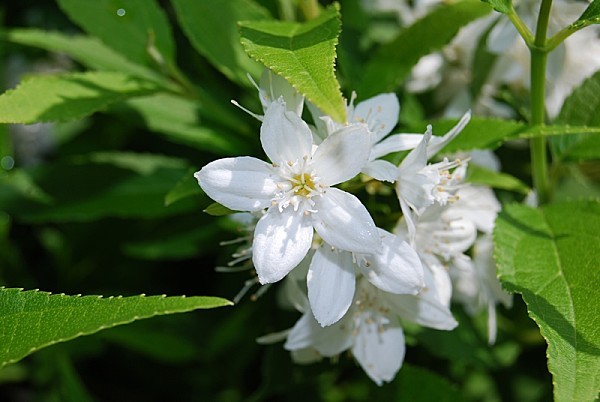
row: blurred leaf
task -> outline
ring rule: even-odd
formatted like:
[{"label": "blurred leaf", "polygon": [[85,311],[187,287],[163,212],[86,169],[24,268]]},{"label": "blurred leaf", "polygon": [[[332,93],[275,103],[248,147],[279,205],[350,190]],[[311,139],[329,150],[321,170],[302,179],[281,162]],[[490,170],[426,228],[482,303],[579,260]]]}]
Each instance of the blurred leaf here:
[{"label": "blurred leaf", "polygon": [[10,191],[8,187],[13,189],[26,198],[46,204],[52,203],[52,197],[46,193],[37,185],[26,171],[22,169],[16,169],[4,174],[0,174],[0,182],[3,186],[0,189],[0,200],[3,193],[7,193]]},{"label": "blurred leaf", "polygon": [[[577,88],[572,93],[564,102],[561,110],[556,120],[555,124],[567,124],[585,126],[595,126],[600,128],[600,115],[598,111],[600,108],[600,72],[596,72],[593,76],[587,79]],[[600,135],[593,135],[578,134],[576,135],[562,136],[551,139],[551,147],[554,157],[560,160],[571,160],[578,161],[592,159],[600,159]],[[596,1],[597,7],[600,7],[600,2]]]},{"label": "blurred leaf", "polygon": [[130,61],[123,55],[115,51],[96,38],[83,35],[69,35],[61,33],[34,29],[12,29],[5,34],[5,38],[9,41],[23,45],[36,47],[50,51],[65,54],[82,64],[92,69],[125,73],[157,82],[166,88],[174,88],[174,84],[155,71],[142,65]]},{"label": "blurred leaf", "polygon": [[584,12],[575,23],[583,23],[587,25],[592,24],[600,24],[600,0],[593,0]]},{"label": "blurred leaf", "polygon": [[165,206],[168,206],[179,200],[193,195],[203,193],[198,183],[197,179],[193,175],[196,169],[191,169],[185,174],[167,194],[165,197]]},{"label": "blurred leaf", "polygon": [[171,0],[181,27],[197,51],[204,56],[220,71],[233,81],[244,86],[251,85],[246,75],[250,73],[253,77],[260,77],[263,67],[248,57],[240,44],[237,22],[241,20],[259,20],[271,18],[268,11],[251,0],[231,0],[219,2],[218,7],[213,0]]},{"label": "blurred leaf", "polygon": [[474,164],[468,164],[468,171],[466,180],[471,183],[484,185],[499,189],[519,192],[523,194],[529,194],[530,189],[527,185],[512,175],[500,172],[496,172]]},{"label": "blurred leaf", "polygon": [[402,83],[413,67],[421,57],[441,48],[449,42],[456,34],[460,28],[472,21],[489,13],[491,9],[488,5],[478,2],[467,0],[449,4],[444,3],[400,33],[396,39],[380,47],[370,59],[367,65],[365,73],[362,79],[362,84],[357,91],[360,97],[365,99],[382,92],[395,91]]},{"label": "blurred leaf", "polygon": [[59,342],[94,333],[103,329],[158,315],[170,314],[231,305],[227,300],[214,297],[180,297],[150,296],[114,297],[104,298],[100,296],[67,296],[63,294],[52,295],[46,292],[0,288],[0,367],[19,360],[39,349]]},{"label": "blurred leaf", "polygon": [[188,163],[183,159],[161,155],[153,154],[146,154],[130,152],[106,151],[108,152],[98,152],[89,154],[75,159],[79,163],[89,162],[101,164],[108,164],[133,171],[141,175],[151,175],[161,168],[176,169],[184,169],[188,167]]},{"label": "blurred leaf", "polygon": [[512,1],[510,0],[481,0],[484,2],[489,4],[497,11],[504,14],[510,14],[513,10]]},{"label": "blurred leaf", "polygon": [[164,204],[165,195],[188,169],[187,166],[175,168],[167,165],[157,168],[151,175],[140,175],[129,169],[123,169],[110,164],[64,162],[44,165],[28,170],[35,183],[52,198],[52,204],[46,205],[32,201],[17,191],[9,189],[0,192],[0,205],[17,219],[32,222],[40,222],[89,221],[109,216],[151,218],[179,214],[199,207],[199,201],[190,198],[184,202],[179,202],[166,208]]},{"label": "blurred leaf", "polygon": [[498,217],[494,234],[496,249],[495,253],[500,279],[508,290],[521,293],[528,306],[530,316],[535,320],[548,344],[548,367],[553,376],[555,401],[591,401],[597,398],[600,387],[600,349],[600,318],[595,301],[600,298],[600,246],[600,202],[569,202],[548,205],[538,209],[516,204],[507,206]]},{"label": "blurred leaf", "polygon": [[81,380],[74,368],[69,358],[63,354],[59,354],[56,358],[55,363],[60,374],[61,396],[65,402],[92,402],[93,400]]},{"label": "blurred leaf", "polygon": [[239,153],[244,151],[244,143],[236,136],[232,134],[230,130],[213,128],[201,123],[200,118],[201,108],[200,104],[175,95],[161,93],[151,96],[134,98],[114,106],[111,111],[124,116],[130,121],[138,120],[149,129],[162,134],[169,140],[196,148],[209,151],[218,155]]},{"label": "blurred leaf", "polygon": [[214,202],[205,209],[204,212],[212,216],[222,216],[237,213],[237,211],[232,210],[216,202]]},{"label": "blurred leaf", "polygon": [[60,7],[72,20],[90,34],[99,38],[107,45],[120,53],[130,60],[143,65],[153,65],[147,49],[152,40],[155,47],[169,64],[174,60],[175,50],[171,30],[167,17],[155,0],[57,0]]},{"label": "blurred leaf", "polygon": [[397,390],[394,400],[401,401],[424,402],[460,402],[465,401],[458,389],[445,379],[434,373],[421,368],[404,364],[393,383]]},{"label": "blurred leaf", "polygon": [[341,23],[338,4],[334,5],[325,10],[316,18],[303,23],[272,21],[246,21],[240,22],[241,41],[244,48],[249,55],[283,77],[318,108],[338,122],[346,122],[345,102],[340,91],[339,84],[335,76],[335,67],[336,47],[341,29]]},{"label": "blurred leaf", "polygon": [[138,96],[154,92],[160,89],[155,83],[117,72],[86,72],[55,75],[43,75],[33,76],[25,80],[16,88],[0,95],[0,123],[31,123],[53,121],[64,121],[80,118],[103,109],[110,104],[121,101],[129,97]]}]

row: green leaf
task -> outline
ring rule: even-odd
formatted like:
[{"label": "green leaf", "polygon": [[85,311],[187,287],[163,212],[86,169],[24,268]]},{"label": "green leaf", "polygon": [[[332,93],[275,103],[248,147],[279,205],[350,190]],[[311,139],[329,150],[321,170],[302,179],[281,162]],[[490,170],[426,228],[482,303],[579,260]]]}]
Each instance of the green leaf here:
[{"label": "green leaf", "polygon": [[67,296],[63,294],[52,294],[45,292],[0,288],[0,367],[17,361],[39,349],[50,345],[97,332],[103,329],[158,315],[170,314],[231,305],[230,301],[214,297],[180,297],[150,296],[114,297],[104,298],[100,296]]},{"label": "green leaf", "polygon": [[341,29],[339,7],[337,3],[323,11],[317,18],[304,23],[273,21],[250,21],[240,22],[241,41],[244,48],[249,55],[286,79],[289,83],[326,114],[338,122],[346,122],[346,108],[335,73],[335,67],[336,47]]},{"label": "green leaf", "polygon": [[600,0],[593,0],[584,12],[575,23],[584,23],[585,25],[596,24],[600,24]]},{"label": "green leaf", "polygon": [[404,30],[391,42],[380,47],[370,59],[362,80],[362,84],[356,91],[361,98],[367,98],[382,92],[394,91],[400,86],[413,67],[421,57],[441,48],[453,38],[461,27],[476,19],[488,14],[491,10],[489,6],[483,3],[466,0],[442,5],[431,12]]},{"label": "green leaf", "polygon": [[167,62],[173,63],[175,51],[171,30],[166,16],[155,0],[58,0],[59,6],[72,20],[90,34],[99,38],[107,45],[134,62],[143,65],[154,65],[147,48],[151,44]]},{"label": "green leaf", "polygon": [[[594,75],[587,79],[576,89],[572,93],[564,102],[561,110],[556,120],[555,124],[567,124],[600,127],[600,116],[597,112],[600,108],[600,72],[596,72]],[[578,161],[590,159],[600,159],[600,136],[596,135],[594,136],[582,134],[563,136],[551,139],[551,147],[554,157],[559,160],[573,160]],[[599,8],[600,2],[596,2]]]},{"label": "green leaf", "polygon": [[512,1],[510,0],[481,0],[484,2],[489,4],[497,11],[504,14],[510,14],[513,10]]},{"label": "green leaf", "polygon": [[524,194],[529,194],[530,189],[527,185],[512,175],[500,172],[496,172],[473,164],[469,164],[466,180],[471,183],[484,185],[499,189],[514,191]]},{"label": "green leaf", "polygon": [[200,104],[175,95],[161,93],[150,96],[134,98],[113,106],[110,111],[121,115],[129,121],[135,121],[151,130],[161,134],[169,140],[199,149],[206,150],[218,155],[225,155],[238,154],[244,151],[246,146],[237,136],[227,129],[211,127],[199,119],[202,109]]},{"label": "green leaf", "polygon": [[48,51],[62,53],[67,55],[78,62],[92,69],[125,73],[154,81],[167,88],[174,88],[174,85],[163,76],[151,69],[130,61],[124,56],[110,48],[96,38],[82,35],[69,35],[61,33],[34,29],[13,29],[2,35],[3,38],[13,43],[40,48]]},{"label": "green leaf", "polygon": [[230,79],[239,84],[246,86],[251,85],[246,75],[249,73],[256,78],[260,77],[263,67],[247,56],[240,43],[237,23],[241,20],[255,20],[270,19],[271,17],[268,11],[250,0],[230,0],[219,2],[218,7],[213,0],[171,0],[181,27],[197,51],[204,56],[220,71]]},{"label": "green leaf", "polygon": [[496,258],[500,278],[507,289],[521,293],[528,306],[530,316],[535,320],[548,344],[548,365],[553,377],[555,401],[592,401],[597,398],[600,387],[600,319],[596,302],[600,297],[600,277],[599,273],[600,251],[600,202],[566,202],[535,209],[521,205],[508,205],[497,219],[495,232]]},{"label": "green leaf", "polygon": [[33,76],[25,80],[16,88],[0,95],[0,123],[22,123],[26,124],[40,122],[74,120],[103,109],[110,104],[124,100],[130,97],[143,95],[154,92],[160,89],[155,83],[125,74],[114,72],[86,72],[55,75],[43,75]]},{"label": "green leaf", "polygon": [[89,162],[101,164],[108,164],[125,169],[130,170],[144,176],[151,175],[160,169],[164,168],[169,169],[184,169],[188,167],[188,163],[183,159],[161,155],[129,152],[108,151],[106,152],[98,152],[89,154],[75,159],[76,163],[85,163]]},{"label": "green leaf", "polygon": [[179,200],[190,196],[203,193],[198,183],[197,179],[193,175],[196,169],[190,169],[175,185],[167,194],[165,197],[165,206],[169,206]]},{"label": "green leaf", "polygon": [[205,209],[204,212],[210,215],[215,216],[222,216],[232,214],[238,212],[233,210],[232,210],[216,202],[214,202]]},{"label": "green leaf", "polygon": [[398,374],[397,378],[394,382],[394,385],[398,391],[395,395],[394,399],[398,401],[403,401],[424,402],[428,401],[447,402],[460,402],[465,400],[457,388],[441,376],[418,367],[408,365],[404,365]]}]

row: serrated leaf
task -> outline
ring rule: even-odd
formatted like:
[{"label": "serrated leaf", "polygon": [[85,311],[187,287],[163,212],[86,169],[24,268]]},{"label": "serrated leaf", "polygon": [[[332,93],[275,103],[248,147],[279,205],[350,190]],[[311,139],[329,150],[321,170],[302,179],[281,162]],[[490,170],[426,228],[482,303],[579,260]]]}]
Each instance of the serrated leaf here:
[{"label": "serrated leaf", "polygon": [[175,86],[163,76],[151,69],[130,61],[124,56],[110,48],[96,38],[83,35],[69,35],[59,32],[46,31],[34,29],[15,29],[2,34],[3,38],[13,43],[40,48],[46,50],[65,54],[80,63],[92,69],[108,71],[115,71],[129,74],[155,81],[159,83],[166,88],[171,88]]},{"label": "serrated leaf", "polygon": [[0,366],[15,362],[44,347],[112,327],[155,316],[231,305],[230,301],[214,297],[189,297],[143,296],[102,298],[101,296],[67,296],[63,294],[52,294],[45,292],[0,288]]},{"label": "serrated leaf", "polygon": [[399,34],[397,38],[379,48],[371,58],[366,68],[365,74],[362,78],[362,84],[356,91],[361,98],[367,98],[382,92],[394,91],[404,80],[421,57],[441,48],[453,38],[461,27],[476,19],[488,14],[491,10],[489,6],[481,2],[475,2],[467,0],[441,5],[421,19],[417,21]]},{"label": "serrated leaf", "polygon": [[504,14],[509,14],[511,13],[513,9],[512,2],[511,0],[481,0],[484,2],[489,4],[497,11]]},{"label": "serrated leaf", "polygon": [[241,41],[244,48],[249,55],[286,79],[289,83],[326,114],[338,122],[346,122],[346,108],[335,73],[335,67],[336,47],[341,29],[341,23],[338,4],[335,4],[322,12],[316,19],[303,23],[272,21],[248,21],[240,22]]},{"label": "serrated leaf", "polygon": [[160,87],[155,83],[126,74],[114,72],[86,72],[55,75],[43,75],[33,76],[23,81],[17,88],[7,91],[0,96],[0,123],[22,123],[27,124],[39,122],[58,121],[65,121],[80,118],[103,109],[112,103],[118,102],[131,97],[143,95],[158,91]]},{"label": "serrated leaf", "polygon": [[151,130],[161,134],[171,141],[207,151],[218,155],[238,153],[243,152],[246,146],[240,139],[229,130],[213,128],[205,124],[201,124],[200,115],[202,111],[200,104],[175,95],[162,93],[154,95],[134,98],[113,106],[110,111],[130,120],[135,121]]},{"label": "serrated leaf", "polygon": [[233,81],[244,86],[251,85],[246,74],[250,73],[253,77],[260,77],[263,67],[258,63],[248,57],[242,47],[239,40],[238,21],[243,20],[255,20],[270,19],[271,17],[267,10],[250,0],[231,0],[219,2],[218,7],[213,0],[170,0],[176,12],[177,18],[182,28],[196,50],[205,57],[220,71]]},{"label": "serrated leaf", "polygon": [[59,6],[70,18],[88,33],[101,39],[104,43],[130,60],[142,65],[155,65],[146,49],[151,42],[161,55],[168,62],[173,62],[175,49],[170,26],[167,17],[155,0],[58,0]]},{"label": "serrated leaf", "polygon": [[521,205],[508,205],[499,215],[494,233],[499,277],[508,290],[520,292],[528,306],[530,316],[535,320],[548,344],[548,365],[553,377],[555,401],[591,401],[597,399],[600,386],[600,321],[596,302],[600,297],[600,202],[567,202],[549,205],[536,209]]},{"label": "serrated leaf", "polygon": [[235,211],[234,211],[216,202],[215,202],[211,204],[203,211],[206,213],[213,216],[222,216],[232,214],[237,212]]},{"label": "serrated leaf", "polygon": [[[600,114],[597,112],[600,108],[600,72],[596,72],[594,75],[587,79],[567,97],[556,120],[555,124],[567,124],[600,127]],[[589,159],[600,159],[600,136],[592,136],[581,134],[576,135],[563,136],[551,139],[551,147],[554,157],[559,160],[572,160],[579,161]],[[600,2],[597,2],[599,8]]]},{"label": "serrated leaf", "polygon": [[469,164],[466,180],[471,183],[484,185],[499,189],[519,192],[523,194],[529,194],[530,188],[525,183],[513,176],[507,173],[497,172],[473,164]]},{"label": "serrated leaf", "polygon": [[165,206],[169,206],[179,200],[196,194],[201,194],[202,191],[197,181],[193,175],[195,169],[190,169],[176,184],[167,194],[165,197]]},{"label": "serrated leaf", "polygon": [[582,22],[587,25],[592,24],[600,24],[600,0],[593,0],[576,22]]}]

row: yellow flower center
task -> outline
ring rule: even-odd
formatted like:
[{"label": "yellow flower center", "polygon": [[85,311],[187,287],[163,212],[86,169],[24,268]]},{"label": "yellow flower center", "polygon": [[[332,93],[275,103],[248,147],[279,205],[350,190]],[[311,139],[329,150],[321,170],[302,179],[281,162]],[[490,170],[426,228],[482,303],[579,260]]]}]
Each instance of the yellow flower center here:
[{"label": "yellow flower center", "polygon": [[309,198],[316,189],[315,183],[313,182],[312,177],[309,173],[302,173],[297,175],[293,176],[292,181],[295,185],[293,189],[295,194],[298,195]]}]

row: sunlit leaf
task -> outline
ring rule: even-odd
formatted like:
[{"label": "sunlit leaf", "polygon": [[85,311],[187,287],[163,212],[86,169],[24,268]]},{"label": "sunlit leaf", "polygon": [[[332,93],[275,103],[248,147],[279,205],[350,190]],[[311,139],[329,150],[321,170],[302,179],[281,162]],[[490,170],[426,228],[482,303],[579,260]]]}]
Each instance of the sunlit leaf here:
[{"label": "sunlit leaf", "polygon": [[335,67],[336,47],[341,27],[339,6],[334,5],[321,13],[319,17],[304,23],[273,21],[245,21],[240,23],[240,31],[242,38],[242,44],[249,55],[283,77],[317,107],[337,121],[342,122],[346,120],[345,102],[340,91],[339,84],[335,76]]},{"label": "sunlit leaf", "polygon": [[152,60],[147,49],[150,44],[157,50],[165,61],[171,63],[174,59],[175,50],[170,26],[164,11],[160,8],[155,0],[58,0],[59,6],[72,20],[90,34],[99,38],[107,45],[120,53],[130,60],[143,65],[155,65],[158,60]]},{"label": "sunlit leaf", "polygon": [[185,33],[196,50],[204,56],[220,71],[230,79],[244,86],[251,85],[247,77],[248,72],[256,78],[260,77],[263,67],[258,63],[248,57],[240,44],[238,26],[238,21],[270,19],[271,17],[267,10],[250,0],[231,0],[218,2],[218,7],[213,0],[171,0],[179,22]]},{"label": "sunlit leaf", "polygon": [[0,123],[30,123],[54,121],[65,121],[80,118],[105,108],[112,103],[119,102],[131,97],[145,95],[161,89],[156,83],[121,73],[113,72],[85,72],[83,73],[72,73],[57,75],[43,75],[33,76],[25,80],[16,88],[0,95]]},{"label": "sunlit leaf", "polygon": [[229,300],[213,297],[190,297],[142,296],[104,298],[100,296],[67,296],[63,294],[52,294],[45,292],[1,288],[0,293],[0,366],[17,361],[41,348],[80,336],[94,333],[103,329],[158,315],[170,314],[230,305]]},{"label": "sunlit leaf", "polygon": [[507,173],[497,172],[484,168],[474,164],[469,164],[466,180],[471,183],[485,185],[494,188],[519,192],[525,194],[529,193],[530,189],[525,183],[513,176]]},{"label": "sunlit leaf", "polygon": [[548,366],[553,376],[555,401],[591,401],[597,398],[600,387],[600,318],[595,301],[600,297],[600,202],[565,202],[536,209],[522,205],[508,205],[499,215],[494,233],[498,270],[501,281],[508,290],[521,293],[528,306],[530,316],[535,320],[548,344]]}]

